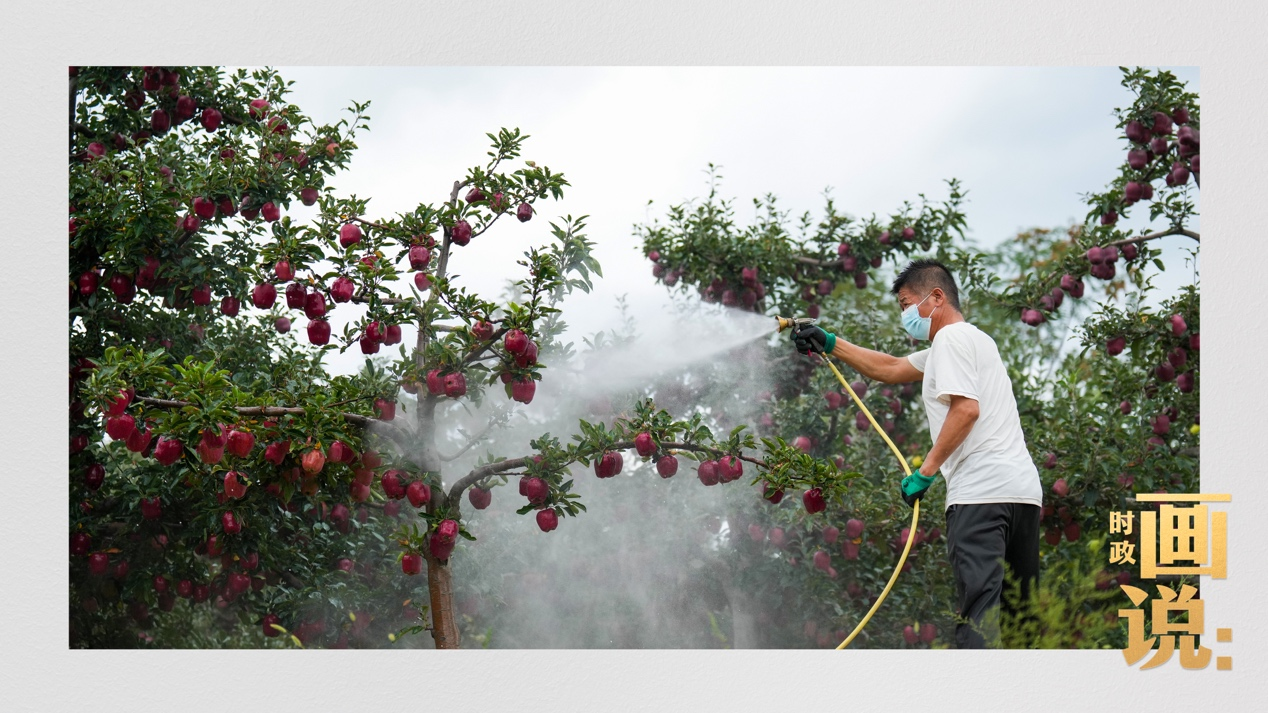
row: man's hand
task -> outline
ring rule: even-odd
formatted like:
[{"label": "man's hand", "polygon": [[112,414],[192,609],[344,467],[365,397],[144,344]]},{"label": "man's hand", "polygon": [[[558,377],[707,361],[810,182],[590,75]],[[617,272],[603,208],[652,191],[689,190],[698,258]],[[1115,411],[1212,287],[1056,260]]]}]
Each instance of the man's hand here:
[{"label": "man's hand", "polygon": [[790,334],[796,348],[800,353],[808,355],[812,352],[821,352],[829,355],[835,346],[836,336],[815,325],[806,324],[798,327]]},{"label": "man's hand", "polygon": [[924,495],[934,482],[936,477],[924,476],[918,471],[906,477],[901,482],[900,488],[904,501],[910,506],[914,506],[916,501],[922,499]]}]

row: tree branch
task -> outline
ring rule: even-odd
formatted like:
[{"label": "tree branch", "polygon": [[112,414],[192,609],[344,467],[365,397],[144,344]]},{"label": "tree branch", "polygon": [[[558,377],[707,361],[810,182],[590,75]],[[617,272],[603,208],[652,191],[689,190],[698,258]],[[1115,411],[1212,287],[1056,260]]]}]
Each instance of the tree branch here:
[{"label": "tree branch", "polygon": [[[525,466],[530,458],[524,457],[495,462],[478,467],[457,481],[450,490],[447,502],[456,503],[464,490],[476,482],[491,475],[502,473]],[[714,455],[727,455],[725,451],[697,444],[669,442],[660,444],[660,448],[688,451],[707,452]],[[633,441],[621,441],[613,444],[605,450],[611,451],[632,449],[634,445]],[[762,468],[770,468],[762,460],[741,455],[739,459],[755,464]]]},{"label": "tree branch", "polygon": [[388,226],[354,216],[350,219],[359,223],[379,229],[385,231],[391,231],[392,229]]},{"label": "tree branch", "polygon": [[[307,410],[302,407],[256,406],[253,407],[235,407],[234,411],[240,415],[278,416],[290,414],[303,415]],[[403,433],[397,428],[389,423],[366,416],[346,412],[341,414],[346,421],[364,427],[374,424],[376,428],[385,428],[393,437],[393,441],[404,437]],[[136,396],[137,400],[145,404],[161,408],[181,408],[192,405],[188,402],[142,396]]]},{"label": "tree branch", "polygon": [[1141,243],[1160,238],[1172,235],[1182,235],[1190,238],[1200,243],[1200,234],[1181,227],[1174,227],[1167,230],[1142,236],[1116,241],[1109,243],[1102,247],[1114,247],[1134,243]]}]

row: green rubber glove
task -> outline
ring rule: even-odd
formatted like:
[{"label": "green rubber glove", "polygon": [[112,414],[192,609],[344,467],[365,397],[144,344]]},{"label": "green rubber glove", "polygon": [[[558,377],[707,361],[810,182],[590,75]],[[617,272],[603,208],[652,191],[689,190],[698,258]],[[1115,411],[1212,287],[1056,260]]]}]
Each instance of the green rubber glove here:
[{"label": "green rubber glove", "polygon": [[802,325],[793,331],[791,337],[797,350],[804,355],[813,352],[819,352],[830,354],[835,346],[836,336],[815,325]]},{"label": "green rubber glove", "polygon": [[936,478],[922,475],[917,471],[906,477],[901,481],[901,491],[904,501],[910,506],[914,506],[915,502],[921,499],[934,482]]}]

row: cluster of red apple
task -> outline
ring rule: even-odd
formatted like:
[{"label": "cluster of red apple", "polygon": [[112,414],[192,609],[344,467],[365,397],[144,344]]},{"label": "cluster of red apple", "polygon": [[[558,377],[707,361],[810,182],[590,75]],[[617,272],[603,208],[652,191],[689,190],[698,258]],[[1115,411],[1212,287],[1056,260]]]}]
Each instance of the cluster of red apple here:
[{"label": "cluster of red apple", "polygon": [[[1163,111],[1153,111],[1151,126],[1147,127],[1143,121],[1134,119],[1128,122],[1125,128],[1125,134],[1128,140],[1141,148],[1131,148],[1128,152],[1128,164],[1130,168],[1141,173],[1135,181],[1128,182],[1124,189],[1124,205],[1130,205],[1139,200],[1151,198],[1153,193],[1150,179],[1151,167],[1156,161],[1162,166],[1175,153],[1176,158],[1166,170],[1165,184],[1172,187],[1186,184],[1192,173],[1200,173],[1200,131],[1190,125],[1190,116],[1186,107],[1181,106],[1173,109],[1169,114]],[[1102,225],[1112,225],[1117,219],[1116,211],[1111,210],[1103,214],[1101,219]],[[1167,140],[1175,132],[1175,141]]]},{"label": "cluster of red apple", "polygon": [[[1154,368],[1153,372],[1156,382],[1148,386],[1145,393],[1152,398],[1157,392],[1158,384],[1175,381],[1177,390],[1183,393],[1191,393],[1196,385],[1194,370],[1189,364],[1189,353],[1200,351],[1200,332],[1190,332],[1183,314],[1176,313],[1169,316],[1170,337],[1167,341],[1172,345],[1167,351],[1165,361]],[[1173,405],[1154,417],[1151,424],[1154,435],[1149,441],[1152,446],[1164,445],[1163,437],[1169,433],[1172,422],[1179,416]],[[1126,338],[1120,335],[1109,339],[1106,344],[1106,354],[1116,356],[1126,349]],[[1123,401],[1119,406],[1125,416],[1131,412],[1131,402]],[[1181,372],[1187,366],[1191,367]]]}]

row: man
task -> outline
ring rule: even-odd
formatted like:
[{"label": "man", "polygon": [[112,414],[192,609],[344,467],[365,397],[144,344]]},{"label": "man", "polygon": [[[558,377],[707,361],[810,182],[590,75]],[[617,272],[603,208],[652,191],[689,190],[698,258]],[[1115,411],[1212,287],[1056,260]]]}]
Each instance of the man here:
[{"label": "man", "polygon": [[[841,360],[869,379],[891,384],[923,380],[923,398],[933,445],[917,471],[900,482],[903,498],[911,506],[924,495],[940,470],[947,486],[946,521],[949,562],[953,571],[961,620],[956,629],[957,648],[981,648],[998,645],[1000,601],[1005,585],[1004,561],[1024,598],[1038,577],[1039,551],[1038,543],[1042,490],[1037,469],[1027,449],[1010,381],[994,340],[962,318],[957,286],[949,269],[938,261],[924,259],[912,261],[894,280],[891,292],[898,297],[903,327],[915,340],[931,340],[931,347],[901,358],[853,345],[813,325],[804,325],[792,335],[799,352],[822,351]],[[1010,602],[1004,601],[1005,611],[1011,612]]]}]

